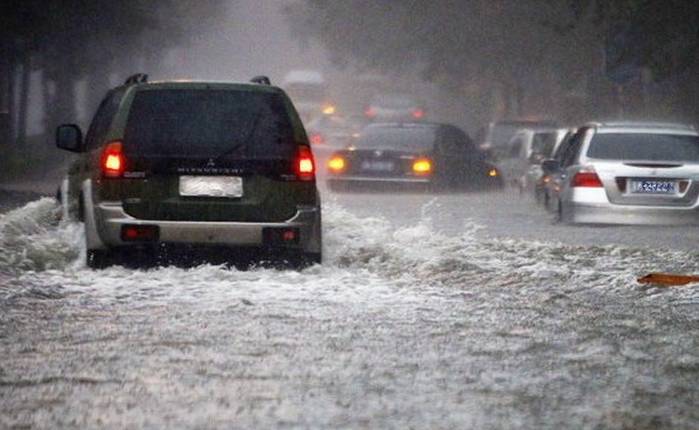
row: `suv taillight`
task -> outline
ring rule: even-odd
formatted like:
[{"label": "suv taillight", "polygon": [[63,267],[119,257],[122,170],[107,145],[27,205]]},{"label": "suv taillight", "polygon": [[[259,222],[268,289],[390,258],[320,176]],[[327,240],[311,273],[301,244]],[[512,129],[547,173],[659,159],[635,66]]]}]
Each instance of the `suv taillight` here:
[{"label": "suv taillight", "polygon": [[604,187],[596,172],[592,171],[580,171],[574,175],[571,181],[571,187],[578,187],[597,188]]},{"label": "suv taillight", "polygon": [[123,175],[125,168],[125,158],[123,152],[123,146],[121,141],[114,141],[107,144],[102,154],[101,161],[101,168],[104,177],[115,178],[120,177]]},{"label": "suv taillight", "polygon": [[298,179],[304,181],[311,181],[315,179],[315,162],[310,147],[302,145],[298,147],[295,165],[295,172]]}]

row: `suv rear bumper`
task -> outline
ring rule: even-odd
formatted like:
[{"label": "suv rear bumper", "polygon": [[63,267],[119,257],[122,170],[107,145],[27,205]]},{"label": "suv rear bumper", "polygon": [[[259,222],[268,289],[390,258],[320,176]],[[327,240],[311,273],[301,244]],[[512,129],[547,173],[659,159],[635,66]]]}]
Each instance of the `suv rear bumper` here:
[{"label": "suv rear bumper", "polygon": [[322,244],[321,238],[320,207],[308,206],[298,207],[295,215],[287,221],[279,223],[219,222],[143,220],[132,217],[124,211],[121,202],[101,202],[94,207],[96,227],[99,238],[106,247],[119,247],[144,245],[144,242],[133,242],[121,240],[122,226],[157,226],[159,230],[158,243],[167,243],[209,246],[260,247],[266,246],[263,236],[263,228],[296,228],[299,232],[299,242],[294,244],[284,245],[285,248],[297,249],[307,253],[320,253]]}]

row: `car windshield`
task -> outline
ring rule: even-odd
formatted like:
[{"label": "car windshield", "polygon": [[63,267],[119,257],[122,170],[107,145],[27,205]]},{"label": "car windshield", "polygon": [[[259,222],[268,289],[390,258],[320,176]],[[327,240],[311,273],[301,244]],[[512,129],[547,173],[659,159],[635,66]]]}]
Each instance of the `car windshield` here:
[{"label": "car windshield", "polygon": [[430,127],[410,128],[385,128],[369,130],[362,134],[354,146],[361,149],[382,149],[391,150],[422,151],[429,150],[434,146],[436,135],[436,130]]},{"label": "car windshield", "polygon": [[591,141],[587,156],[591,158],[609,160],[632,160],[655,161],[688,162],[699,162],[699,137],[690,135],[659,134],[643,133],[597,133]]},{"label": "car windshield", "polygon": [[556,143],[557,135],[555,132],[548,132],[544,133],[538,133],[534,134],[532,144],[532,154],[539,154],[547,157],[551,156]]},{"label": "car windshield", "polygon": [[288,113],[282,96],[274,93],[234,90],[198,90],[169,89],[141,91],[136,94],[129,113],[124,138],[125,150],[145,156],[164,157],[177,156],[199,158],[215,157],[236,147],[230,156],[244,158],[284,158],[293,148],[294,138]]}]

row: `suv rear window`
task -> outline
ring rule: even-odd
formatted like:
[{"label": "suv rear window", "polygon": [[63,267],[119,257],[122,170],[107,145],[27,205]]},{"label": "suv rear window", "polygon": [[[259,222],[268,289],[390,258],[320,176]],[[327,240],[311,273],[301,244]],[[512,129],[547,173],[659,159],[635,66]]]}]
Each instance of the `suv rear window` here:
[{"label": "suv rear window", "polygon": [[680,161],[699,162],[699,136],[664,134],[634,133],[597,133],[593,138],[587,153],[588,157],[597,159],[614,160],[671,161],[675,162]]},{"label": "suv rear window", "polygon": [[427,127],[413,128],[400,128],[383,128],[367,129],[356,142],[355,147],[363,149],[379,149],[396,150],[415,151],[428,150],[432,149],[435,143],[436,135],[436,129]]},{"label": "suv rear window", "polygon": [[125,150],[142,156],[206,158],[217,157],[224,153],[231,158],[285,158],[294,151],[294,134],[284,100],[280,94],[235,90],[189,89],[142,90],[136,94],[130,109],[124,136]]}]

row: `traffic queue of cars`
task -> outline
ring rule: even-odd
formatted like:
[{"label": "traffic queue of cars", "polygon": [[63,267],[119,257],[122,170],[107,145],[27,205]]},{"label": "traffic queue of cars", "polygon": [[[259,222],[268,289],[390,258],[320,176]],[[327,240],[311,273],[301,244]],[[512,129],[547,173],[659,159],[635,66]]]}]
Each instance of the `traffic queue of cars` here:
[{"label": "traffic queue of cars", "polygon": [[[694,127],[680,124],[643,122],[592,122],[575,129],[556,131],[556,143],[545,146],[535,158],[530,155],[531,167],[526,181],[533,181],[535,185],[527,190],[558,220],[565,223],[600,224],[653,224],[670,225],[699,224],[699,135]],[[520,171],[503,169],[505,175],[519,175]],[[530,129],[526,135],[534,133]],[[519,181],[525,181],[521,175]]]},{"label": "traffic queue of cars", "polygon": [[488,140],[478,147],[463,130],[453,125],[423,121],[424,111],[407,96],[377,98],[373,116],[342,116],[330,110],[304,124],[288,95],[261,75],[244,84],[185,81],[148,82],[147,76],[139,73],[106,94],[84,139],[79,126],[70,124],[57,128],[57,147],[79,154],[60,187],[59,197],[67,215],[84,222],[87,266],[104,267],[127,255],[205,246],[232,249],[245,255],[258,254],[302,266],[322,261],[320,200],[315,173],[324,178],[330,190],[397,188],[428,191],[497,190],[509,183],[530,194],[561,221],[571,223],[616,224],[693,224],[699,220],[699,133],[691,126],[655,123],[589,123],[575,129],[558,128],[549,123],[492,123],[488,129]]},{"label": "traffic queue of cars", "polygon": [[[322,261],[322,237],[320,196],[316,183],[316,173],[326,172],[331,189],[355,185],[388,183],[418,185],[431,189],[499,188],[503,184],[499,172],[472,143],[467,134],[455,126],[422,122],[424,111],[410,97],[392,96],[374,100],[374,115],[341,116],[326,103],[323,77],[307,71],[287,75],[285,83],[298,100],[298,109],[284,90],[272,85],[267,77],[259,76],[246,83],[182,81],[149,82],[145,74],[133,75],[123,84],[108,91],[91,122],[85,138],[79,126],[65,123],[56,130],[56,146],[77,154],[57,193],[67,218],[83,222],[87,267],[100,268],[116,263],[130,263],[152,255],[167,263],[201,250],[213,251],[213,255],[249,258],[254,262],[272,261],[301,267]],[[388,118],[403,122],[383,123]]]}]

